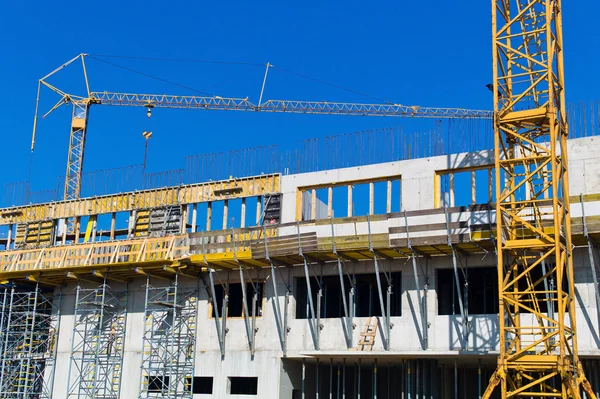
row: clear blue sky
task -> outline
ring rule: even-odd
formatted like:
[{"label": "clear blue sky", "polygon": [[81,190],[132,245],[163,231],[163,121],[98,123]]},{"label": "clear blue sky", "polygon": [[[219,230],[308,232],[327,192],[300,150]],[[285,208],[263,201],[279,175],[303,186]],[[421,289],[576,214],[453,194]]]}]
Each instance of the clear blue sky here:
[{"label": "clear blue sky", "polygon": [[[27,180],[32,119],[38,78],[79,53],[247,62],[272,64],[383,99],[405,104],[491,109],[491,94],[484,86],[491,81],[491,2],[487,0],[467,0],[459,2],[442,1],[314,2],[140,2],[115,1],[39,2],[4,1],[0,7],[1,79],[3,94],[0,98],[0,122],[4,165],[0,183]],[[85,170],[103,169],[143,162],[143,129],[150,128],[154,131],[150,151],[150,170],[182,167],[185,155],[271,144],[294,147],[301,139],[373,128],[412,124],[405,120],[349,117],[223,113],[165,110],[156,110],[149,126],[143,109],[97,107],[92,110],[85,163]],[[564,1],[564,30],[569,101],[596,99],[600,88],[597,18],[600,13],[600,2],[592,0]],[[109,61],[220,96],[248,96],[256,103],[264,69],[254,66],[161,62],[102,58]],[[64,108],[40,122],[33,168],[33,190],[54,188],[57,176],[64,173],[69,130],[69,107]],[[372,102],[376,100],[315,83],[275,69],[270,72],[265,95],[267,99],[291,99]],[[196,93],[135,75],[94,60],[88,60],[92,90],[103,90],[189,94]],[[52,81],[62,88],[81,93],[80,69],[73,68]],[[58,98],[47,90],[42,97],[41,109],[44,113]]]}]

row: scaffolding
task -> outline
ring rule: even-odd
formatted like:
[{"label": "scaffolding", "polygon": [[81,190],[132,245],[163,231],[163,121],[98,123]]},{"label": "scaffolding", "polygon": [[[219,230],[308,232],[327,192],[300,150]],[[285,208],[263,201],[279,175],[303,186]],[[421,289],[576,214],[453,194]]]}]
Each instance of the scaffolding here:
[{"label": "scaffolding", "polygon": [[102,284],[94,288],[83,288],[78,284],[76,290],[73,333],[72,338],[70,362],[68,376],[68,389],[67,398],[91,398],[118,399],[120,393],[126,326],[127,291],[114,292],[107,283],[107,277],[104,275]]},{"label": "scaffolding", "polygon": [[192,387],[195,365],[196,330],[198,306],[198,289],[186,290],[181,290],[178,285],[178,273],[166,286],[156,287],[151,285],[151,275],[148,273],[145,289],[145,299],[143,343],[140,390],[139,398],[164,398],[169,399],[192,398]]},{"label": "scaffolding", "polygon": [[0,397],[4,399],[23,398],[47,399],[52,398],[56,358],[56,341],[58,334],[60,315],[60,296],[55,297],[44,291],[36,284],[35,289],[28,291],[20,290],[15,287],[4,287],[1,294],[2,307],[0,314],[0,350],[1,354],[0,375]]}]

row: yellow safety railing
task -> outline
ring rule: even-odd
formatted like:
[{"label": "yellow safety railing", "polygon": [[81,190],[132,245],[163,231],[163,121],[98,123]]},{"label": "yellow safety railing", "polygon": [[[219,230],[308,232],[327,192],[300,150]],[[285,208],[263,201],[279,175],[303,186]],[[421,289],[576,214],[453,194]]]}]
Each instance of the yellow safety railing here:
[{"label": "yellow safety railing", "polygon": [[174,261],[187,255],[189,251],[188,237],[184,235],[121,241],[98,242],[36,249],[29,249],[5,251],[0,252],[0,272],[33,271],[74,268],[79,267],[114,265],[163,261]]}]

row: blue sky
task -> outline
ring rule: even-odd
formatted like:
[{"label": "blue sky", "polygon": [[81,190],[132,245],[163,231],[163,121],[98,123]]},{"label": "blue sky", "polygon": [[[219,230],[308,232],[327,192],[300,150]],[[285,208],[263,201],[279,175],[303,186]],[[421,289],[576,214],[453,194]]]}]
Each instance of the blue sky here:
[{"label": "blue sky", "polygon": [[[0,65],[3,94],[0,98],[0,129],[3,139],[3,171],[0,183],[27,180],[31,129],[38,79],[78,53],[242,62],[260,66],[152,61],[97,57],[215,95],[247,97],[257,103],[265,62],[373,96],[362,96],[294,76],[276,68],[270,71],[264,98],[366,102],[377,102],[372,97],[405,104],[491,109],[491,94],[484,86],[491,81],[491,1],[467,0],[459,2],[436,1],[326,2],[140,2],[88,1],[48,3],[34,2],[3,2],[0,8],[0,43],[4,60]],[[401,126],[419,130],[418,123],[408,120],[320,116],[220,113],[155,109],[150,125],[143,109],[96,107],[91,113],[85,162],[85,170],[104,169],[143,162],[142,130],[150,128],[155,132],[150,145],[149,170],[158,170],[183,167],[183,156],[270,144],[291,147],[303,139],[380,127]],[[564,4],[564,25],[568,101],[597,99],[600,86],[597,70],[600,57],[595,20],[600,13],[599,1],[579,0]],[[68,141],[70,109],[65,107],[40,122],[32,176],[34,190],[54,188],[57,176],[64,173]],[[188,94],[197,93],[127,72],[90,58],[89,70],[92,89],[126,92]],[[53,83],[74,93],[82,92],[80,69],[71,68],[56,76]],[[47,90],[42,96],[41,109],[44,113],[58,98]]]}]

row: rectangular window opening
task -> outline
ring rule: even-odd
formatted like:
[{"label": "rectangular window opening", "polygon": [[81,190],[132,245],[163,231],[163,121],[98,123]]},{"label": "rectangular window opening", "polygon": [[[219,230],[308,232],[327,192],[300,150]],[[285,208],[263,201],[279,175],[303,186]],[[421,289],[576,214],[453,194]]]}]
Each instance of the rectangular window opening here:
[{"label": "rectangular window opening", "polygon": [[228,223],[227,228],[239,228],[241,225],[241,211],[242,205],[241,207],[242,201],[240,197],[236,199],[232,199],[228,200]]},{"label": "rectangular window opening", "polygon": [[195,377],[186,377],[186,391],[190,392],[191,389],[192,394],[213,394],[213,377],[193,376]]},{"label": "rectangular window opening", "polygon": [[[344,276],[344,290],[348,306],[353,306],[357,317],[382,316],[377,285],[376,274],[359,274],[354,276],[355,283],[354,300],[351,302],[350,293],[351,285],[348,277]],[[339,318],[344,316],[342,292],[339,276],[325,276],[320,279],[323,292],[320,318]],[[310,305],[307,294],[308,290],[305,278],[299,277],[296,281],[296,319],[310,319]],[[390,311],[391,316],[402,316],[401,272],[393,272],[391,276],[392,291]],[[313,303],[316,312],[316,304],[319,285],[319,279],[313,276],[310,281],[311,285]],[[387,290],[387,279],[381,275],[382,290]],[[384,307],[386,301],[384,291]]]},{"label": "rectangular window opening", "polygon": [[[241,287],[241,283],[229,283],[229,294],[227,306],[227,317],[243,317],[244,313],[243,296]],[[263,288],[263,283],[255,283],[254,286],[250,283],[246,283],[246,289],[248,312],[248,316],[252,316],[253,312],[253,308],[252,306],[254,294],[256,293],[256,316],[258,317],[262,316]],[[222,311],[224,291],[223,285],[215,285],[215,293],[219,314],[222,318]],[[215,309],[211,305],[211,317],[215,318]]]},{"label": "rectangular window opening", "polygon": [[332,188],[332,217],[339,218],[348,216],[348,186],[338,186]]},{"label": "rectangular window opening", "polygon": [[[497,270],[493,267],[485,267],[483,268],[472,268],[468,270],[468,310],[469,314],[498,314],[498,301]],[[436,276],[437,282],[437,289],[438,311],[438,315],[456,315],[460,314],[459,292],[456,286],[455,274],[453,269],[439,269]],[[463,295],[463,303],[464,305],[465,281],[463,273],[459,269],[459,279],[460,291]]]},{"label": "rectangular window opening", "polygon": [[399,212],[402,210],[402,206],[401,185],[401,179],[391,181],[391,213]]},{"label": "rectangular window opening", "polygon": [[[258,223],[256,218],[257,210],[257,205],[260,204],[259,197],[250,197],[246,199],[246,204],[245,225],[246,227],[259,226],[259,221]],[[262,213],[262,209],[260,209],[258,214]]]},{"label": "rectangular window opening", "polygon": [[354,184],[352,190],[352,212],[353,216],[367,216],[369,213],[369,200],[370,186],[367,182],[366,184]]},{"label": "rectangular window opening", "polygon": [[493,190],[495,182],[493,171],[493,164],[479,169],[471,170],[457,169],[449,171],[439,172],[439,182],[440,186],[439,199],[439,207],[462,206],[468,206],[474,204],[488,204],[493,196]]},{"label": "rectangular window opening", "polygon": [[258,377],[229,377],[228,394],[233,395],[257,395],[258,389]]},{"label": "rectangular window opening", "polygon": [[464,171],[466,172],[454,173],[454,201],[453,206],[467,206],[472,204],[472,184],[471,177],[472,179],[471,171]]},{"label": "rectangular window opening", "polygon": [[112,214],[102,214],[97,216],[96,227],[96,232],[95,241],[106,241],[110,239],[110,234]]},{"label": "rectangular window opening", "polygon": [[170,376],[147,376],[146,379],[148,392],[161,392],[169,389]]}]

